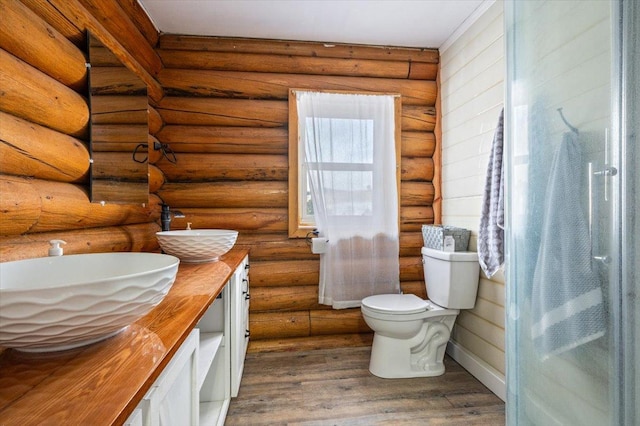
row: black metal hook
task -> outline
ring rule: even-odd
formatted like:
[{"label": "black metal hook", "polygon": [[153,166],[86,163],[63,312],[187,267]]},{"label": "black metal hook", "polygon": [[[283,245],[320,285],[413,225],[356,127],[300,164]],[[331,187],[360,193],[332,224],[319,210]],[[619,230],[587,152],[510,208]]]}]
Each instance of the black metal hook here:
[{"label": "black metal hook", "polygon": [[160,150],[162,154],[167,160],[173,164],[177,164],[177,158],[175,152],[171,149],[169,145],[165,143],[155,142],[154,143],[154,149],[156,150]]},{"label": "black metal hook", "polygon": [[147,162],[149,156],[145,156],[144,159],[140,160],[137,158],[138,152],[141,148],[148,149],[148,144],[146,143],[141,143],[136,146],[136,147],[133,152],[133,153],[132,157],[135,162],[143,164],[143,163]]}]

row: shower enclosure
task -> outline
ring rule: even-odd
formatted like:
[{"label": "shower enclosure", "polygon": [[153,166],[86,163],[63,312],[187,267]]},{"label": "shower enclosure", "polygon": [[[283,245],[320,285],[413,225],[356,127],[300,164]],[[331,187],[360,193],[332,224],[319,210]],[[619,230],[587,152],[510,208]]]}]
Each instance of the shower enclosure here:
[{"label": "shower enclosure", "polygon": [[640,228],[636,220],[640,157],[636,142],[640,117],[640,32],[640,5],[634,1],[547,1],[509,1],[505,3],[507,46],[507,92],[505,114],[506,195],[507,237],[506,245],[507,303],[507,421],[508,425],[640,425],[640,314],[638,277]]}]

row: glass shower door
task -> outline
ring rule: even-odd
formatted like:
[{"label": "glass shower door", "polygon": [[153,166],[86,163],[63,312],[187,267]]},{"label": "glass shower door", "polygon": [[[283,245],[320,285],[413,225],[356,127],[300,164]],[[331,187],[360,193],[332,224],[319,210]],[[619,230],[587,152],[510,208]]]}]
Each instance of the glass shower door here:
[{"label": "glass shower door", "polygon": [[635,314],[637,286],[634,274],[638,259],[632,234],[639,232],[632,218],[635,207],[634,171],[638,163],[632,139],[634,132],[626,126],[629,109],[628,84],[637,85],[628,75],[624,53],[629,39],[620,24],[624,10],[622,2],[572,0],[564,1],[507,1],[505,9],[507,36],[506,162],[507,166],[507,420],[509,425],[604,425],[635,424],[636,382],[634,341],[638,340]]}]

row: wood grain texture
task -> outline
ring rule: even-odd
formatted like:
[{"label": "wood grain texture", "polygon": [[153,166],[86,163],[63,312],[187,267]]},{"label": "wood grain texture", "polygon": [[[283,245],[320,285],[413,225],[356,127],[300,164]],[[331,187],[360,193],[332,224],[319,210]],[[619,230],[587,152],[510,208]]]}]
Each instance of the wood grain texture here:
[{"label": "wood grain texture", "polygon": [[37,0],[19,0],[24,4],[30,8],[34,12],[50,25],[54,27],[58,32],[64,36],[76,46],[83,50],[86,48],[86,39],[84,31],[76,25],[54,6],[54,5],[47,1]]},{"label": "wood grain texture", "polygon": [[223,37],[206,37],[164,34],[160,38],[160,49],[169,49],[224,52],[251,53],[287,55],[335,58],[343,58],[404,61],[435,63],[439,63],[439,54],[437,49],[409,48],[340,44],[334,44],[328,45],[323,43],[275,40],[242,39]]},{"label": "wood grain texture", "polygon": [[159,247],[155,233],[160,231],[160,226],[153,222],[140,224],[71,230],[37,233],[13,236],[0,236],[0,262],[33,258],[47,256],[50,240],[59,239],[66,241],[64,248],[64,254],[98,253],[103,252],[151,252],[158,251]]},{"label": "wood grain texture", "polygon": [[159,78],[169,96],[189,96],[250,99],[281,100],[287,99],[288,90],[292,88],[314,90],[359,91],[374,91],[384,93],[401,93],[404,105],[431,106],[435,105],[436,89],[434,81],[363,77],[323,74],[301,74],[261,73],[180,69],[165,69],[159,74]]},{"label": "wood grain texture", "polygon": [[159,38],[159,34],[146,12],[137,0],[116,0],[122,9],[135,25],[135,26],[145,37],[151,47],[155,47],[157,45]]},{"label": "wood grain texture", "polygon": [[154,195],[150,195],[150,203],[145,206],[130,204],[126,205],[110,204],[102,205],[89,202],[87,189],[74,184],[0,175],[0,185],[2,192],[0,199],[0,210],[3,214],[3,219],[0,223],[0,235],[18,235],[28,232],[46,232],[141,223],[154,221],[159,219],[161,201]]},{"label": "wood grain texture", "polygon": [[162,67],[162,62],[158,55],[118,2],[110,0],[78,0],[92,16],[116,39],[121,43],[128,52],[133,52],[137,61],[142,65],[149,74],[156,76]]},{"label": "wood grain texture", "polygon": [[243,153],[248,154],[287,154],[288,132],[286,128],[237,127],[194,126],[188,125],[168,125],[163,127],[157,136],[161,142],[170,144],[174,152],[235,154]]},{"label": "wood grain texture", "polygon": [[180,207],[190,207],[213,208],[224,206],[228,208],[260,207],[275,208],[287,207],[287,182],[266,182],[256,181],[254,182],[221,182],[199,183],[166,183],[157,194],[169,205]]},{"label": "wood grain texture", "polygon": [[219,293],[247,252],[243,250],[232,250],[218,262],[204,264],[180,265],[176,281],[163,301],[147,315],[117,335],[102,342],[73,350],[50,354],[25,354],[9,349],[0,355],[0,423],[7,426],[45,424],[86,425],[93,424],[116,425],[123,424],[168,363],[187,336]]},{"label": "wood grain texture", "polygon": [[[166,68],[182,68],[185,63],[189,64],[191,69],[231,71],[242,71],[266,73],[317,74],[320,68],[327,75],[352,76],[386,78],[408,78],[410,73],[410,61],[373,60],[345,58],[325,58],[310,56],[278,55],[270,54],[237,53],[179,50],[159,50],[159,54]],[[438,64],[427,64],[435,69]]]},{"label": "wood grain texture", "polygon": [[167,97],[158,103],[157,109],[166,124],[194,125],[248,127],[284,127],[288,121],[287,112],[287,101],[271,101],[263,100],[258,102],[250,100],[232,99],[197,98],[173,97]]},{"label": "wood grain texture", "polygon": [[286,155],[257,154],[234,154],[180,153],[179,161],[174,164],[163,158],[157,166],[161,168],[170,182],[181,182],[232,181],[286,181],[288,176],[288,163]]},{"label": "wood grain texture", "polygon": [[33,67],[4,50],[0,48],[0,86],[2,90],[0,97],[0,110],[27,120],[76,137],[86,138],[89,119],[89,108],[86,100],[72,89]]},{"label": "wood grain texture", "polygon": [[[404,379],[383,379],[373,376],[368,370],[370,346],[354,338],[354,347],[297,350],[294,348],[304,348],[309,339],[290,339],[278,348],[276,340],[270,347],[280,351],[270,353],[250,351],[245,362],[244,374],[238,397],[231,401],[225,424],[230,426],[251,424],[256,426],[279,424],[330,425],[465,425],[473,426],[500,425],[505,424],[505,404],[451,358],[445,357],[446,374],[436,377]],[[330,348],[334,340],[329,335],[324,342]]]},{"label": "wood grain texture", "polygon": [[46,74],[78,92],[83,93],[86,89],[87,71],[83,52],[53,27],[26,6],[17,0],[0,0],[0,14],[3,18],[0,28],[0,47]]},{"label": "wood grain texture", "polygon": [[80,140],[59,132],[0,111],[0,170],[6,174],[58,181],[79,183],[88,181],[89,163],[89,152],[85,144]]},{"label": "wood grain texture", "polygon": [[[124,47],[120,40],[110,32],[118,28],[106,28],[102,23],[109,20],[114,16],[109,12],[113,12],[117,4],[101,0],[106,6],[105,10],[93,3],[88,3],[93,13],[77,0],[48,0],[56,10],[82,31],[89,30],[123,62],[128,67],[134,71],[147,85],[149,96],[155,101],[159,101],[165,95],[160,83],[156,80],[154,72],[157,73],[160,59],[156,54],[157,62],[153,59],[155,53],[146,42],[143,36],[138,32],[139,38],[135,35],[135,31],[128,33],[126,28],[120,38],[133,34],[127,43],[131,51]],[[121,22],[115,22],[107,24],[117,26],[130,24],[130,20],[125,16]],[[144,56],[154,64],[144,63]],[[116,10],[114,19],[118,20],[118,14]]]}]

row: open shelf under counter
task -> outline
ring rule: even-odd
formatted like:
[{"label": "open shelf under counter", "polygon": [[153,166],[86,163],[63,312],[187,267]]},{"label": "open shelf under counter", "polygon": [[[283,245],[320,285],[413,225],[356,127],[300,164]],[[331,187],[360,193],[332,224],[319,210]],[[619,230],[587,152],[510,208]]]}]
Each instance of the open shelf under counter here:
[{"label": "open shelf under counter", "polygon": [[212,332],[206,333],[202,332],[200,335],[200,346],[198,366],[198,381],[197,388],[200,390],[211,367],[214,359],[219,350],[224,344],[224,336],[222,332]]}]

